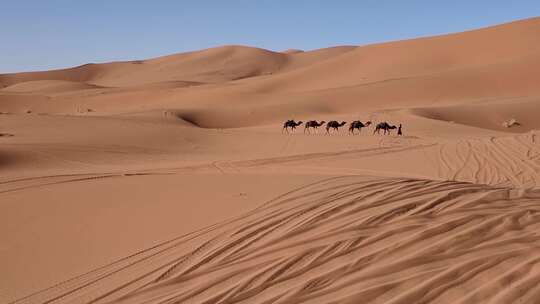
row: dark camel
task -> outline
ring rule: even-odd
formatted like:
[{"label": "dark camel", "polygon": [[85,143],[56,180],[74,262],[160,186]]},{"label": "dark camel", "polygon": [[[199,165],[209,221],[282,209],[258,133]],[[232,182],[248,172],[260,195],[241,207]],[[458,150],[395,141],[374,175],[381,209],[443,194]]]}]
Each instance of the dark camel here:
[{"label": "dark camel", "polygon": [[305,125],[304,133],[305,133],[307,129],[307,132],[310,133],[310,130],[308,129],[313,128],[315,130],[316,130],[325,123],[325,121],[317,122],[316,120],[312,120],[305,123]]},{"label": "dark camel", "polygon": [[361,128],[368,127],[370,124],[371,126],[371,121],[367,121],[365,124],[360,121],[354,121],[350,123],[349,129],[349,133],[355,134],[354,131],[356,129],[358,129],[359,132],[361,132]]},{"label": "dark camel", "polygon": [[384,135],[388,134],[391,134],[391,130],[397,128],[396,126],[388,124],[387,122],[382,122],[378,124],[377,124],[373,134],[378,133],[376,134],[380,134],[380,129],[384,130]]},{"label": "dark camel", "polygon": [[299,126],[303,123],[302,121],[296,122],[293,120],[289,120],[285,122],[283,126],[282,132],[285,131],[288,133],[289,133],[289,129],[290,127],[293,132],[295,130],[297,126]]},{"label": "dark camel", "polygon": [[331,121],[326,124],[326,131],[328,135],[331,128],[339,132],[339,128],[345,125],[346,123],[347,122],[343,121],[340,123],[339,123],[336,121]]}]

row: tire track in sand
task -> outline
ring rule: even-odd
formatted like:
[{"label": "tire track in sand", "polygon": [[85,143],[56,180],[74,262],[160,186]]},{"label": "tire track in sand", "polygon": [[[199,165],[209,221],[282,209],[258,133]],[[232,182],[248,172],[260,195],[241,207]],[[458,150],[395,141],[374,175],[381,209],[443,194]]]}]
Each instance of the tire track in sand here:
[{"label": "tire track in sand", "polygon": [[[311,303],[418,303],[469,303],[475,299],[496,303],[535,302],[538,298],[536,286],[540,286],[540,236],[537,232],[540,227],[540,192],[459,182],[393,178],[369,178],[351,176],[324,180],[287,193],[242,216],[140,252],[122,260],[12,303]],[[520,292],[512,291],[520,286]]]},{"label": "tire track in sand", "polygon": [[[531,133],[498,138],[471,139],[441,143],[438,152],[439,164],[439,179],[459,180],[468,182],[524,188],[540,187],[540,160],[538,156],[540,149],[540,144],[536,139],[536,133]],[[449,157],[445,155],[444,150],[463,151],[466,156]]]}]

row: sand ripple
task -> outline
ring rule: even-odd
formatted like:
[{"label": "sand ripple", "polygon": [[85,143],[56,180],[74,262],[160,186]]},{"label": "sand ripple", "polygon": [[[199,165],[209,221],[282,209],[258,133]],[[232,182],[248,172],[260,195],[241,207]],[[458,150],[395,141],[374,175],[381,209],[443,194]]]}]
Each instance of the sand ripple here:
[{"label": "sand ripple", "polygon": [[140,252],[21,300],[15,303],[312,303],[476,303],[480,301],[498,303],[533,303],[540,298],[540,209],[539,192],[457,182],[386,178],[367,178],[350,176],[325,180],[287,193],[243,216],[207,228]]}]

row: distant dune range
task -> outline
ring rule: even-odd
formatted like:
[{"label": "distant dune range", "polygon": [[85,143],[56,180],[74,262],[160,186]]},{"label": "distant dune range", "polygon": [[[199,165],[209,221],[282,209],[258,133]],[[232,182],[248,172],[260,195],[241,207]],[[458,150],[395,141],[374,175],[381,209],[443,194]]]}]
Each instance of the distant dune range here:
[{"label": "distant dune range", "polygon": [[[540,144],[540,17],[468,32],[363,46],[341,46],[308,51],[294,49],[278,52],[243,46],[225,46],[145,60],[91,64],[60,70],[0,75],[0,303],[469,303],[540,303],[539,224]],[[324,127],[306,132],[303,124],[289,134],[281,128],[286,119],[348,122],[341,130],[327,133]],[[373,134],[375,124],[384,121],[403,126],[404,136]],[[374,122],[353,136],[348,134],[348,123],[354,120]]]},{"label": "distant dune range", "polygon": [[[64,70],[0,75],[0,86],[4,86],[0,100],[2,108],[15,113],[31,107],[40,112],[53,113],[73,111],[75,103],[84,103],[87,107],[104,112],[122,112],[153,108],[195,108],[201,126],[234,127],[276,122],[289,113],[299,116],[312,113],[360,111],[379,109],[468,103],[486,100],[537,96],[540,92],[537,82],[540,72],[540,42],[538,38],[539,18],[465,33],[358,47],[338,47],[305,52],[291,52],[279,53],[250,47],[228,46],[140,61],[91,64]],[[46,91],[38,80],[59,80],[71,82],[70,91],[76,90],[75,83],[80,83],[80,94],[58,97],[54,107],[36,102],[11,101],[9,93],[22,91],[30,95],[51,94],[55,89],[61,92],[66,90],[66,86],[50,86]],[[232,104],[251,110],[251,115],[229,113],[227,109]],[[232,116],[226,123],[212,122],[216,112],[224,116]],[[93,94],[86,90],[90,84],[110,88]],[[195,90],[185,90],[185,82],[207,85]],[[117,88],[135,88],[142,85],[148,86],[144,90],[132,89],[122,90]]]}]

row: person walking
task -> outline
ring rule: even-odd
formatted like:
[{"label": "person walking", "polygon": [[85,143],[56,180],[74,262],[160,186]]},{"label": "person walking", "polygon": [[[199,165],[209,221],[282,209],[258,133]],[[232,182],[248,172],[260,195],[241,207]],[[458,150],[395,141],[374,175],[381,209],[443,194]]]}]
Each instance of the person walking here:
[{"label": "person walking", "polygon": [[400,124],[398,130],[397,134],[398,136],[402,136],[403,135],[402,132],[402,124]]}]

